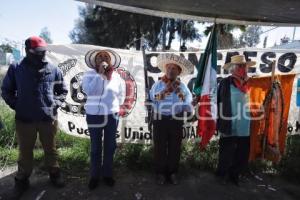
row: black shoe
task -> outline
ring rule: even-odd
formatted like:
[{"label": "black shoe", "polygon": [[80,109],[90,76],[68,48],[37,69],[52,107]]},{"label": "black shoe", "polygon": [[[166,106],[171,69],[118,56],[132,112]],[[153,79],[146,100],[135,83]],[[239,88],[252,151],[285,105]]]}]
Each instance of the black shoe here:
[{"label": "black shoe", "polygon": [[115,180],[111,177],[104,177],[103,179],[105,184],[108,186],[113,187],[115,184]]},{"label": "black shoe", "polygon": [[169,177],[170,183],[174,185],[178,185],[179,183],[179,181],[177,175],[174,173],[172,173]]},{"label": "black shoe", "polygon": [[60,188],[61,188],[65,186],[65,182],[63,177],[59,169],[54,170],[56,171],[50,171],[49,173],[49,177],[51,182],[55,187]]},{"label": "black shoe", "polygon": [[225,176],[216,176],[216,181],[221,185],[226,185],[228,181],[227,180]]},{"label": "black shoe", "polygon": [[89,182],[88,186],[90,190],[94,190],[98,185],[99,183],[99,179],[95,178],[91,178]]},{"label": "black shoe", "polygon": [[226,185],[228,183],[228,179],[227,175],[221,174],[217,172],[215,174],[216,181],[221,185]]},{"label": "black shoe", "polygon": [[13,189],[7,194],[7,199],[13,200],[17,200],[21,198],[21,197],[29,187],[30,185],[29,180],[27,179],[17,179],[15,176],[15,185]]},{"label": "black shoe", "polygon": [[162,174],[157,174],[156,179],[156,183],[159,185],[164,185],[166,182],[166,177]]},{"label": "black shoe", "polygon": [[229,177],[229,181],[235,185],[238,186],[240,185],[239,180],[239,178],[238,177],[230,176]]}]

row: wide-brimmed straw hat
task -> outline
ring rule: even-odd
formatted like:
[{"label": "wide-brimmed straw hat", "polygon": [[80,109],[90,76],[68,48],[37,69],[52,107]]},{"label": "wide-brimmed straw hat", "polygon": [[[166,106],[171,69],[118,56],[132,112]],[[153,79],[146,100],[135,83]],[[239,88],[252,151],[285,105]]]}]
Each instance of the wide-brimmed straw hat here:
[{"label": "wide-brimmed straw hat", "polygon": [[88,67],[93,68],[93,70],[96,66],[97,58],[99,58],[101,54],[101,56],[105,56],[110,65],[114,67],[114,68],[118,68],[121,62],[121,58],[119,54],[118,55],[115,51],[108,49],[103,49],[101,50],[97,49],[95,50],[91,50],[86,53],[85,57],[85,61]]},{"label": "wide-brimmed straw hat", "polygon": [[181,72],[179,76],[183,76],[189,74],[191,74],[193,71],[194,65],[188,60],[181,56],[176,55],[171,53],[167,54],[160,54],[157,58],[157,65],[160,70],[165,73],[166,71],[165,66],[168,64],[174,64],[178,65],[181,69]]},{"label": "wide-brimmed straw hat", "polygon": [[246,64],[247,67],[250,67],[255,65],[257,63],[254,61],[246,61],[245,56],[243,55],[236,55],[231,57],[231,61],[227,63],[222,67],[227,70],[232,66],[236,64]]}]

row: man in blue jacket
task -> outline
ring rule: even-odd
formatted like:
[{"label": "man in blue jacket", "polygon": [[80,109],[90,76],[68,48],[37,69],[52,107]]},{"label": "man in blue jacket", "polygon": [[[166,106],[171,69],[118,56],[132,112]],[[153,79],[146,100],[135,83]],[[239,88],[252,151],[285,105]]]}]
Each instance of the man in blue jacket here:
[{"label": "man in blue jacket", "polygon": [[55,135],[57,131],[57,109],[63,102],[67,94],[67,90],[63,80],[62,74],[60,70],[46,61],[45,59],[47,44],[42,38],[35,36],[28,38],[25,42],[26,57],[19,63],[10,65],[2,85],[2,96],[5,101],[15,112],[16,134],[19,147],[18,170],[15,179],[15,195],[20,197],[29,186],[29,178],[32,172],[33,164],[33,151],[37,136],[39,132],[39,137],[45,153],[45,163],[48,168],[50,180],[55,186],[60,187],[64,186],[64,182],[62,178],[57,160],[58,156],[55,144]]}]

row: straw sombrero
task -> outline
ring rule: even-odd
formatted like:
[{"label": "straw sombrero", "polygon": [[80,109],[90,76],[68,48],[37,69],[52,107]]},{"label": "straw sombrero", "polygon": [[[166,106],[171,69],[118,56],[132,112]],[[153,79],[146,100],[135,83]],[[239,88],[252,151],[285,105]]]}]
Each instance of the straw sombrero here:
[{"label": "straw sombrero", "polygon": [[171,53],[167,54],[160,54],[157,58],[157,65],[160,70],[164,73],[165,73],[165,66],[168,64],[172,63],[178,65],[181,69],[182,70],[180,74],[180,76],[185,76],[183,75],[191,74],[193,71],[194,65],[188,60],[181,56],[176,55]]},{"label": "straw sombrero", "polygon": [[96,66],[96,62],[100,55],[106,57],[108,62],[115,68],[118,68],[121,62],[121,58],[115,51],[108,49],[100,50],[95,49],[97,50],[91,50],[86,53],[85,57],[85,61],[88,67],[93,68],[97,67]]},{"label": "straw sombrero", "polygon": [[248,68],[249,67],[253,66],[257,63],[254,61],[246,61],[245,56],[243,55],[236,55],[231,57],[231,61],[227,63],[222,67],[227,70],[233,65],[236,64],[246,64]]}]

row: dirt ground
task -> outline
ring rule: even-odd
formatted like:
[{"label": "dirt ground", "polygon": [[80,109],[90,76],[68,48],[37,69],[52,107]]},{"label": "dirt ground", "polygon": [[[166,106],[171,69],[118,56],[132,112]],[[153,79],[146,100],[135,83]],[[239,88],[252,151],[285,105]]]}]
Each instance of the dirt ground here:
[{"label": "dirt ground", "polygon": [[[155,177],[152,173],[143,171],[131,171],[124,169],[115,169],[115,173],[116,185],[112,188],[101,183],[98,188],[93,191],[89,191],[87,184],[88,180],[86,171],[84,172],[66,175],[67,185],[61,189],[57,189],[52,186],[48,179],[47,173],[36,169],[30,179],[31,183],[31,187],[24,195],[21,199],[26,200],[82,200],[86,199],[93,200],[159,200],[190,200],[197,199],[216,200],[220,199],[225,200],[255,200],[300,200],[300,185],[295,184],[279,178],[266,175],[251,176],[247,178],[238,186],[229,183],[224,186],[216,180],[213,174],[209,172],[193,170],[188,172],[180,172],[180,184],[175,186],[168,184],[161,186],[155,184]],[[13,188],[13,174],[0,178],[0,200],[7,199],[5,194]]]}]

